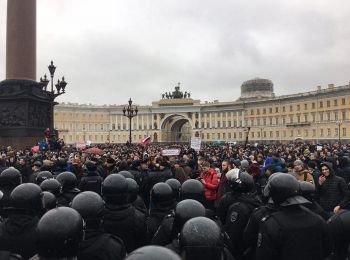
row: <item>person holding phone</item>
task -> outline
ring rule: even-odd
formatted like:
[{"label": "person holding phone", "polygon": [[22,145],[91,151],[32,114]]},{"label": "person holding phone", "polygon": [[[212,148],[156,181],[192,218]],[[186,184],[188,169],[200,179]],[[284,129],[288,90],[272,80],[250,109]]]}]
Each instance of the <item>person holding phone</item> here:
[{"label": "person holding phone", "polygon": [[331,163],[326,162],[321,163],[321,174],[318,180],[318,192],[320,204],[324,210],[328,212],[332,215],[332,213],[337,213],[341,209],[346,208],[349,201],[349,192],[348,188],[344,179],[340,177],[335,175]]}]

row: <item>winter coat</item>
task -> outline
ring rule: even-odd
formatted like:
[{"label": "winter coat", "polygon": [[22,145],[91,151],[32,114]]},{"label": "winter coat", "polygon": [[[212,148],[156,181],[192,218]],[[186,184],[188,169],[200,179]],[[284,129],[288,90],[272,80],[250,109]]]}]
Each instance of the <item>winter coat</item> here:
[{"label": "winter coat", "polygon": [[212,168],[209,168],[211,169],[207,172],[201,172],[200,176],[205,182],[204,186],[205,190],[205,195],[206,199],[211,201],[216,199],[218,184],[218,179],[216,171]]},{"label": "winter coat", "polygon": [[325,162],[321,165],[325,165],[329,168],[330,174],[323,184],[318,186],[318,190],[319,200],[320,204],[325,211],[333,211],[334,207],[339,206],[343,209],[347,204],[348,200],[349,192],[348,188],[344,179],[338,176],[336,176],[330,163]]}]

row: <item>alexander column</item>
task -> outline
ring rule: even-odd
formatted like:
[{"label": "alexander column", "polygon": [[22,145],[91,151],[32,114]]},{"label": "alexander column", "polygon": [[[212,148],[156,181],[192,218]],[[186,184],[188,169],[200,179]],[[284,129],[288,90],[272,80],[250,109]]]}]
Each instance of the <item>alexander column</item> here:
[{"label": "alexander column", "polygon": [[36,82],[36,0],[7,0],[7,7],[6,61],[6,79],[0,82],[0,146],[12,146],[17,148],[32,147],[39,141],[44,138],[44,132],[47,127],[52,127],[53,110],[54,102],[57,93],[46,91],[46,86],[41,82]]}]

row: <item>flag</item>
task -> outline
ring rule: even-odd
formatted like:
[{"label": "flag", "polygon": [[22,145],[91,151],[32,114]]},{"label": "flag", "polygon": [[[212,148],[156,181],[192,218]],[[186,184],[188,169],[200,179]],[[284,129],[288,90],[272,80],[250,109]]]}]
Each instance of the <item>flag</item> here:
[{"label": "flag", "polygon": [[145,137],[141,142],[143,144],[147,144],[151,143],[151,137],[149,136]]}]

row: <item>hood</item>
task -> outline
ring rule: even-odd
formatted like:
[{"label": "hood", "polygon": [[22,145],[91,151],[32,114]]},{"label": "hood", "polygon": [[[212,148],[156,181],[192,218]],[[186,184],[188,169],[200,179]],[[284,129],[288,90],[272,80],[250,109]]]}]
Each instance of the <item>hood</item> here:
[{"label": "hood", "polygon": [[330,176],[328,177],[334,176],[334,171],[332,165],[332,163],[328,162],[322,162],[321,164],[321,168],[322,166],[326,166],[329,170],[330,172]]},{"label": "hood", "polygon": [[303,197],[299,195],[291,197],[290,197],[285,200],[285,201],[280,204],[281,207],[285,207],[295,205],[300,205],[311,204],[311,202]]}]

